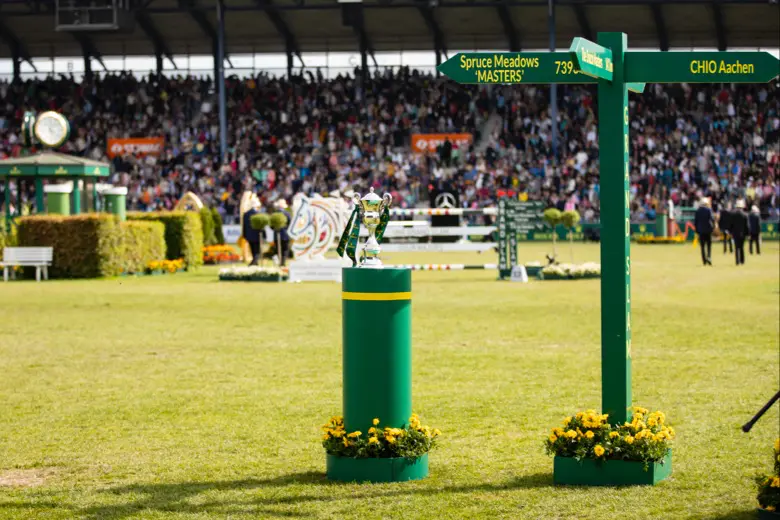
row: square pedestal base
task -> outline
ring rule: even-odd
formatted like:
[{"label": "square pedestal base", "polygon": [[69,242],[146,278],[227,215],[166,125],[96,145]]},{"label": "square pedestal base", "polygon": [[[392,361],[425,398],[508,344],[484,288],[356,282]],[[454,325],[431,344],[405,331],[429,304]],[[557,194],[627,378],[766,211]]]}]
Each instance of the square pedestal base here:
[{"label": "square pedestal base", "polygon": [[642,462],[618,460],[603,460],[585,459],[578,461],[573,458],[555,456],[554,461],[554,484],[567,485],[602,486],[653,485],[670,476],[672,472],[672,455],[670,449],[662,462],[651,463],[646,471]]},{"label": "square pedestal base", "polygon": [[398,458],[349,458],[327,455],[326,465],[327,469],[327,478],[330,480],[346,482],[373,482],[378,483],[397,482],[422,479],[428,476],[428,453],[416,459]]}]

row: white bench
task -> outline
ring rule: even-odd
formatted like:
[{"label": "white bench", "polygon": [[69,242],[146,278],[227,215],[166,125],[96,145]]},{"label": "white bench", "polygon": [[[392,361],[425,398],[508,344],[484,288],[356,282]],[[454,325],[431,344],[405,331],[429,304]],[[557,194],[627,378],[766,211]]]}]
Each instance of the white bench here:
[{"label": "white bench", "polygon": [[44,279],[48,280],[48,266],[52,264],[53,248],[49,247],[6,247],[3,251],[3,261],[2,259],[4,281],[8,281],[10,269],[11,275],[15,280],[15,274],[12,267],[21,266],[36,267],[36,281],[40,281],[42,270]]}]

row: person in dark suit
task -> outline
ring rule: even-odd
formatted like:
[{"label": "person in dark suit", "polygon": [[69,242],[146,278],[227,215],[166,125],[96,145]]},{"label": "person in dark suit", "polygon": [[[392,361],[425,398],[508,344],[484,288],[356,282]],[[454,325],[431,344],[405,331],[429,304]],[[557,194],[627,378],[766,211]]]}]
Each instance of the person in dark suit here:
[{"label": "person in dark suit", "polygon": [[748,235],[748,218],[745,212],[745,202],[741,199],[737,201],[736,209],[731,216],[731,231],[734,241],[735,256],[737,265],[741,265],[745,263],[744,244],[745,240]]},{"label": "person in dark suit", "polygon": [[726,254],[728,248],[729,252],[733,252],[733,241],[730,229],[732,220],[732,215],[733,213],[728,203],[724,202],[723,206],[720,212],[718,224],[723,237],[723,253]]},{"label": "person in dark suit", "polygon": [[251,217],[254,215],[259,213],[257,204],[250,209],[251,210],[245,212],[242,224],[242,231],[244,239],[249,243],[252,259],[248,266],[256,266],[260,257],[260,231],[252,228],[251,223]]},{"label": "person in dark suit", "polygon": [[694,220],[694,225],[699,240],[703,265],[712,265],[711,257],[712,233],[714,229],[714,219],[712,211],[710,207],[710,201],[706,198],[702,198],[699,206],[695,213]]},{"label": "person in dark suit", "polygon": [[760,244],[761,222],[759,209],[756,205],[752,205],[751,212],[748,218],[748,225],[750,238],[749,239],[749,249],[751,256],[753,253],[753,245],[755,242],[756,250],[756,254],[760,256]]}]

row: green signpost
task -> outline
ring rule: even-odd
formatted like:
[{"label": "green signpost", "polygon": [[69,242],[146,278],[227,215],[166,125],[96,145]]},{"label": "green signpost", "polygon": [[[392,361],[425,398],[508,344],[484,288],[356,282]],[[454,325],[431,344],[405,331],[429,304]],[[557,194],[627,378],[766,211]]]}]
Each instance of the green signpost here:
[{"label": "green signpost", "polygon": [[598,83],[601,225],[601,251],[602,273],[601,283],[602,381],[602,412],[609,414],[609,423],[621,424],[629,418],[632,404],[631,385],[631,294],[630,237],[629,124],[628,91],[642,92],[646,83],[682,82],[695,83],[758,83],[770,81],[780,73],[780,62],[767,52],[627,52],[627,36],[623,33],[598,33],[598,43],[575,37],[569,53],[476,53],[458,54],[440,65],[438,70],[458,83],[474,84],[573,83]]},{"label": "green signpost", "polygon": [[596,44],[580,37],[575,37],[572,42],[569,52],[576,69],[582,73],[594,78],[612,81],[614,67],[612,50]]}]

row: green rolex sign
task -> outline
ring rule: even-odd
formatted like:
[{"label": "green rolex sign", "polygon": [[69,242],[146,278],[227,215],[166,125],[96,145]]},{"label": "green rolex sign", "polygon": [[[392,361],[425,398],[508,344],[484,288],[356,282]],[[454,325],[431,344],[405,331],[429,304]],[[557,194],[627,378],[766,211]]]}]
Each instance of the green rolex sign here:
[{"label": "green rolex sign", "polygon": [[575,69],[591,77],[611,81],[613,78],[613,59],[611,50],[596,44],[584,38],[576,37],[573,40],[569,50]]},{"label": "green rolex sign", "polygon": [[[601,218],[601,302],[602,412],[609,414],[609,421],[614,424],[624,423],[629,417],[632,404],[631,381],[631,361],[632,355],[630,225],[629,215],[630,193],[630,155],[628,91],[642,93],[646,83],[686,82],[691,83],[760,83],[770,81],[780,73],[780,60],[765,52],[627,52],[627,36],[622,33],[599,33],[595,43],[582,38],[575,38],[568,52],[536,53],[459,53],[439,66],[438,70],[458,83],[472,84],[575,83],[598,83],[598,99]],[[507,264],[505,252],[502,263]]]}]

